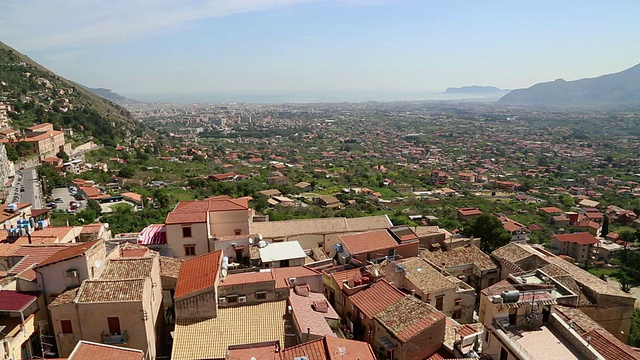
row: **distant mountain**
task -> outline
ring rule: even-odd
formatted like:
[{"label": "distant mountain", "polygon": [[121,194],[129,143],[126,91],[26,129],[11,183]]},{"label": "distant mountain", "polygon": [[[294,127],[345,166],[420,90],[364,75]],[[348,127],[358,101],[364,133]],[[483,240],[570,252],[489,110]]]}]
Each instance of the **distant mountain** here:
[{"label": "distant mountain", "polygon": [[572,81],[567,81],[560,79],[550,82],[540,83],[526,89],[518,89],[510,92],[497,102],[503,104],[534,105],[552,105],[556,106],[569,105],[573,106],[577,105],[584,106],[589,105],[604,106],[627,105],[640,105],[640,64],[633,67],[623,71],[594,78],[588,78]]},{"label": "distant mountain", "polygon": [[63,128],[72,128],[77,137],[91,138],[106,145],[113,145],[142,131],[142,125],[133,119],[130,113],[125,108],[95,94],[84,87],[57,75],[16,50],[0,42],[0,101],[9,103],[14,111],[10,113],[11,125],[16,129],[23,129],[32,125],[47,122],[53,123],[56,129]]},{"label": "distant mountain", "polygon": [[482,95],[500,93],[500,92],[505,93],[509,90],[505,90],[492,86],[483,86],[473,85],[471,86],[455,87],[451,87],[446,89],[445,94],[467,94]]},{"label": "distant mountain", "polygon": [[133,103],[142,103],[138,101],[133,99],[131,99],[114,92],[110,89],[102,88],[87,88],[87,89],[100,96],[115,103],[123,105]]}]

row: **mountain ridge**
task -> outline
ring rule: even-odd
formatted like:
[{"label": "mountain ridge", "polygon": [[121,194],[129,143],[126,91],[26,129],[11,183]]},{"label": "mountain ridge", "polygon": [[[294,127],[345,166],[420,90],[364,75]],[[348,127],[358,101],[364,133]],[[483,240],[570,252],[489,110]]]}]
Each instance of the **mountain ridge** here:
[{"label": "mountain ridge", "polygon": [[564,105],[571,106],[604,106],[627,105],[640,105],[640,63],[622,71],[603,75],[591,78],[586,78],[570,81],[560,79],[536,84],[528,88],[513,90],[498,100],[498,104],[523,105],[547,105],[560,106]]},{"label": "mountain ridge", "polygon": [[10,115],[12,127],[20,130],[32,125],[48,122],[52,123],[56,129],[70,128],[81,137],[88,139],[94,139],[105,145],[112,145],[142,131],[142,125],[135,121],[127,109],[101,97],[72,81],[59,76],[22,53],[0,41],[0,75],[1,87],[0,100],[10,104],[14,110]]}]

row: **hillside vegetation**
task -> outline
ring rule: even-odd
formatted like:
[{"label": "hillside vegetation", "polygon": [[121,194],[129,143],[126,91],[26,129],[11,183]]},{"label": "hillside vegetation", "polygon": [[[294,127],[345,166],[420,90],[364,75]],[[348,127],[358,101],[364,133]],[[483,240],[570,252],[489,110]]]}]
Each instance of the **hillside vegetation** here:
[{"label": "hillside vegetation", "polygon": [[53,123],[56,129],[65,128],[72,128],[76,136],[107,145],[115,145],[120,141],[141,133],[143,127],[131,117],[130,113],[124,108],[107,100],[76,84],[55,74],[14,49],[0,42],[0,101],[10,103],[15,111],[10,115],[13,127],[20,130],[32,125],[47,122]]}]

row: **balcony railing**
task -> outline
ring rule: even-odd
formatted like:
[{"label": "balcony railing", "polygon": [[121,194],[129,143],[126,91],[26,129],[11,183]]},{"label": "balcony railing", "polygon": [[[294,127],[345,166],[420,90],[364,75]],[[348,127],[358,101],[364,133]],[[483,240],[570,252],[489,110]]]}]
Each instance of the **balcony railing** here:
[{"label": "balcony railing", "polygon": [[128,334],[126,330],[121,334],[112,334],[104,332],[101,335],[101,342],[107,344],[126,344],[128,341]]}]

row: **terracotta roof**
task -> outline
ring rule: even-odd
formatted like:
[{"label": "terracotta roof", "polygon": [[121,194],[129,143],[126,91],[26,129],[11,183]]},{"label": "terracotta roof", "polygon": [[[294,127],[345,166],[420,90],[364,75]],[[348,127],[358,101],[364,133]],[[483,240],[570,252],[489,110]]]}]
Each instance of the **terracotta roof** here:
[{"label": "terracotta roof", "polygon": [[75,299],[80,288],[75,288],[66,291],[62,293],[55,297],[48,306],[49,309],[64,304],[72,303]]},{"label": "terracotta roof", "polygon": [[282,360],[293,360],[295,357],[306,356],[311,360],[330,360],[326,352],[324,337],[318,339],[307,342],[291,347],[284,349],[282,353]]},{"label": "terracotta roof", "polygon": [[136,279],[122,280],[84,280],[81,286],[76,301],[80,303],[84,302],[88,303],[93,302],[109,302],[132,301],[143,301],[144,279]]},{"label": "terracotta roof", "polygon": [[341,271],[336,271],[331,273],[330,276],[335,280],[338,285],[338,287],[342,290],[345,281],[352,280],[362,280],[362,274],[360,268],[355,268],[353,269],[349,269]]},{"label": "terracotta roof", "polygon": [[80,340],[67,360],[144,360],[144,353],[142,350],[126,348],[103,344],[95,343],[84,340]]},{"label": "terracotta roof", "polygon": [[[344,360],[348,359],[375,360],[376,358],[369,344],[365,342],[358,341],[340,338],[333,336],[327,336],[284,349],[281,354],[283,360],[292,360],[296,357],[303,356],[307,356],[309,360]],[[340,348],[343,352],[341,353]]]},{"label": "terracotta roof", "polygon": [[555,235],[554,238],[561,242],[567,242],[574,243],[582,245],[594,245],[599,243],[598,239],[590,233],[586,232],[580,232],[582,233],[563,234],[559,235]]},{"label": "terracotta roof", "polygon": [[445,268],[454,267],[471,264],[475,265],[480,271],[485,271],[499,268],[493,261],[490,256],[481,251],[478,247],[471,245],[454,248],[446,251],[439,250],[432,252],[427,250],[420,252],[419,256],[431,262],[437,266],[442,266],[443,262]]},{"label": "terracotta roof", "polygon": [[369,318],[371,318],[381,311],[404,298],[406,295],[383,279],[374,283],[369,287],[356,293],[356,294],[349,296],[349,298],[357,308]]},{"label": "terracotta roof", "polygon": [[[19,274],[24,271],[41,262],[58,252],[70,246],[66,244],[48,244],[46,245],[23,245],[11,254],[12,257],[23,257],[12,268],[8,270],[8,274]],[[35,273],[33,273],[34,278],[28,280],[35,280]]]},{"label": "terracotta roof", "polygon": [[361,254],[384,250],[397,247],[398,243],[385,228],[382,230],[376,230],[358,234],[348,235],[342,235],[338,237],[339,241],[341,242],[351,255]]},{"label": "terracotta roof", "polygon": [[376,319],[396,337],[402,342],[405,342],[427,329],[435,323],[442,320],[444,325],[445,315],[430,305],[412,296],[405,296],[399,301],[391,305],[382,311],[375,315]]},{"label": "terracotta roof", "polygon": [[170,257],[160,256],[159,260],[160,262],[160,275],[165,277],[169,277],[177,279],[179,276],[180,269],[182,264],[185,260]]},{"label": "terracotta roof", "polygon": [[426,294],[448,290],[457,288],[457,284],[460,280],[456,278],[452,279],[441,272],[437,270],[424,259],[414,257],[395,262],[395,264],[390,263],[389,266],[395,271],[392,267],[401,266],[404,268],[404,278],[409,282]]},{"label": "terracotta roof", "polygon": [[214,286],[218,278],[222,257],[222,250],[218,250],[210,253],[205,254],[183,262],[179,274],[174,297],[177,298]]},{"label": "terracotta roof", "polygon": [[480,209],[476,208],[461,208],[457,210],[458,214],[464,216],[469,216],[478,215],[482,214],[482,211]]},{"label": "terracotta roof", "polygon": [[572,321],[572,328],[584,339],[591,337],[590,345],[607,360],[622,360],[633,359],[640,360],[640,354],[628,345],[618,339],[580,310],[575,308],[560,305],[556,305],[553,312],[560,316],[566,322]]},{"label": "terracotta roof", "polygon": [[110,280],[138,279],[140,278],[151,277],[153,265],[153,258],[148,257],[146,258],[132,258],[112,259],[108,261],[105,268],[100,277],[101,279]]},{"label": "terracotta roof", "polygon": [[2,290],[0,293],[0,311],[20,311],[28,306],[37,299],[37,293],[27,292],[20,292],[12,290]]},{"label": "terracotta roof", "polygon": [[544,212],[548,214],[558,214],[563,213],[563,210],[556,207],[542,207],[537,210]]},{"label": "terracotta roof", "polygon": [[269,341],[267,342],[255,343],[240,345],[229,345],[227,355],[227,359],[250,360],[252,359],[257,360],[280,360],[280,346],[279,341]]},{"label": "terracotta roof", "polygon": [[321,234],[355,232],[359,232],[378,229],[385,229],[393,225],[386,215],[355,218],[345,218],[341,217],[333,218],[302,219],[279,221],[257,222],[251,223],[251,234],[261,234],[266,238],[274,238],[285,237],[304,234]]},{"label": "terracotta roof", "polygon": [[271,270],[276,281],[276,287],[277,289],[290,287],[288,282],[289,278],[293,278],[313,276],[322,276],[318,271],[308,268],[304,266],[296,266],[294,267],[287,267],[275,268]]},{"label": "terracotta roof", "polygon": [[102,240],[93,241],[70,247],[69,247],[54,254],[39,264],[39,266],[44,266],[49,265],[53,263],[65,260],[82,255],[88,250]]},{"label": "terracotta roof", "polygon": [[[296,328],[301,329],[305,329],[311,334],[317,336],[333,336],[334,332],[328,323],[329,318],[337,321],[340,317],[328,302],[325,296],[321,293],[307,292],[306,296],[297,294],[294,289],[290,289],[290,293],[288,299],[289,303],[292,308],[292,317],[296,324]],[[324,304],[327,311],[322,313],[313,307],[317,304]]]},{"label": "terracotta roof", "polygon": [[269,282],[273,281],[275,284],[275,278],[271,270],[267,272],[250,272],[244,273],[230,274],[221,280],[218,287],[227,286],[233,286],[243,284],[248,284],[264,282]]}]

